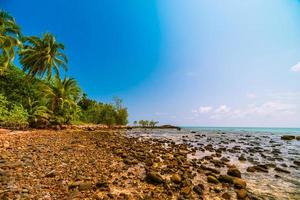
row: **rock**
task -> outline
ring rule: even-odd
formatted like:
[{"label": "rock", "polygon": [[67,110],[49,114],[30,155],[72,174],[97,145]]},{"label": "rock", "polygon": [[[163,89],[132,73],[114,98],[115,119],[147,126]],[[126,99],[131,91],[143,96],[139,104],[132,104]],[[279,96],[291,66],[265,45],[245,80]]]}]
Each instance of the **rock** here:
[{"label": "rock", "polygon": [[218,178],[219,181],[223,183],[228,183],[232,184],[233,182],[234,177],[226,175],[220,175]]},{"label": "rock", "polygon": [[227,172],[228,175],[235,177],[241,178],[241,172],[236,168],[229,168]]},{"label": "rock", "polygon": [[70,182],[68,185],[68,189],[71,190],[72,190],[78,187],[80,183],[81,182]]},{"label": "rock", "polygon": [[297,136],[296,139],[297,140],[299,141],[300,140],[300,136]]},{"label": "rock", "polygon": [[231,199],[231,195],[226,192],[227,193],[222,194],[222,196],[221,197],[226,200],[230,200]]},{"label": "rock", "polygon": [[44,176],[50,178],[51,178],[56,176],[56,172],[57,171],[53,170],[49,172]]},{"label": "rock", "polygon": [[218,179],[213,176],[210,175],[207,177],[207,181],[210,183],[216,184],[220,183]]},{"label": "rock", "polygon": [[248,195],[247,194],[247,190],[243,189],[241,189],[236,192],[237,194],[237,198],[240,199],[245,199]]},{"label": "rock", "polygon": [[185,195],[186,196],[190,194],[191,192],[192,191],[190,186],[187,186],[181,189],[181,194]]},{"label": "rock", "polygon": [[101,191],[108,191],[109,190],[109,186],[108,182],[104,181],[105,180],[100,180],[102,181],[98,181],[96,184],[96,187]]},{"label": "rock", "polygon": [[255,167],[251,167],[251,166],[247,168],[247,172],[255,172],[255,170],[256,172]]},{"label": "rock", "polygon": [[239,189],[246,188],[246,184],[247,185],[245,180],[244,180],[240,178],[233,178],[233,183],[235,187]]},{"label": "rock", "polygon": [[268,167],[265,165],[257,165],[252,167],[254,168],[254,169],[259,172],[263,172],[268,173]]},{"label": "rock", "polygon": [[173,174],[171,178],[171,182],[172,181],[177,184],[181,183],[182,179],[180,175],[178,174]]},{"label": "rock", "polygon": [[298,166],[300,166],[300,161],[294,160],[293,163]]},{"label": "rock", "polygon": [[285,135],[281,136],[281,139],[284,140],[292,140],[296,138],[295,136],[291,135]]},{"label": "rock", "polygon": [[148,172],[146,175],[146,180],[148,183],[157,184],[163,184],[164,182],[164,180],[161,175],[155,172]]},{"label": "rock", "polygon": [[290,173],[290,171],[277,167],[273,170],[284,173]]},{"label": "rock", "polygon": [[223,156],[220,160],[224,162],[229,162],[230,160],[228,158],[224,157]]},{"label": "rock", "polygon": [[93,184],[90,182],[82,182],[78,185],[78,189],[81,191],[85,190],[89,190],[93,188]]},{"label": "rock", "polygon": [[240,161],[246,161],[247,159],[243,156],[245,155],[241,155],[238,159]]},{"label": "rock", "polygon": [[200,197],[203,193],[204,188],[203,185],[200,184],[195,186],[194,185],[193,191],[199,195]]}]

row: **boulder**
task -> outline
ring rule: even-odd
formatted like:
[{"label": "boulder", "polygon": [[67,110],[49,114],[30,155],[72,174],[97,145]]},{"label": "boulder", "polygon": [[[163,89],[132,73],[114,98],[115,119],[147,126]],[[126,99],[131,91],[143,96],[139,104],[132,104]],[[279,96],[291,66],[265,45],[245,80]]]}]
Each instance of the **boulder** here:
[{"label": "boulder", "polygon": [[295,136],[291,135],[285,135],[281,136],[281,139],[284,140],[292,140],[296,138]]},{"label": "boulder", "polygon": [[246,188],[246,184],[247,185],[245,180],[244,180],[240,178],[234,178],[233,181],[234,187],[239,189]]},{"label": "boulder", "polygon": [[241,178],[241,172],[236,168],[229,168],[227,172],[228,175],[235,177]]}]

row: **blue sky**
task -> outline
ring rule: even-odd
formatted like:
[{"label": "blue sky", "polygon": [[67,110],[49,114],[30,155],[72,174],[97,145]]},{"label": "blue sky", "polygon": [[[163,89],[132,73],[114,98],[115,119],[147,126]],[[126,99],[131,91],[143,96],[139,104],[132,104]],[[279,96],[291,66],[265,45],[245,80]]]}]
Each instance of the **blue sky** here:
[{"label": "blue sky", "polygon": [[87,1],[71,0],[29,0],[25,1],[9,0],[0,0],[0,7],[8,11],[14,16],[26,35],[40,35],[47,31],[54,33],[59,41],[64,43],[70,61],[68,75],[76,78],[83,89],[91,97],[101,101],[110,101],[114,95],[123,98],[130,114],[130,121],[142,119],[153,119],[161,122],[182,125],[221,126],[265,126],[300,127],[300,0],[242,0],[185,0],[150,0],[146,1],[128,0],[93,0]]}]

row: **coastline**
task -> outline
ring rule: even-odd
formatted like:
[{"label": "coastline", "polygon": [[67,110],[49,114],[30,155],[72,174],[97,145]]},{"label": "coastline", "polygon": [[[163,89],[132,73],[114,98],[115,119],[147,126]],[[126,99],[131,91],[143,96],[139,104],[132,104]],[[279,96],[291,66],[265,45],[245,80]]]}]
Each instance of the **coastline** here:
[{"label": "coastline", "polygon": [[[0,182],[1,186],[0,195],[3,199],[4,195],[9,199],[13,197],[27,198],[58,199],[79,199],[83,198],[92,199],[238,199],[259,199],[254,193],[248,190],[247,181],[244,180],[244,173],[220,157],[221,152],[208,143],[202,147],[214,152],[213,156],[209,156],[199,159],[191,157],[196,155],[197,149],[187,143],[178,143],[169,139],[159,138],[143,137],[138,134],[150,134],[145,130],[129,130],[131,133],[123,129],[115,130],[108,129],[98,130],[70,130],[57,131],[51,130],[35,130],[4,133],[0,134],[1,143],[0,148],[1,152],[0,165],[1,173]],[[223,171],[219,169],[223,165],[229,169]],[[191,140],[186,136],[181,139],[187,141]],[[209,164],[214,163],[214,168]]]}]

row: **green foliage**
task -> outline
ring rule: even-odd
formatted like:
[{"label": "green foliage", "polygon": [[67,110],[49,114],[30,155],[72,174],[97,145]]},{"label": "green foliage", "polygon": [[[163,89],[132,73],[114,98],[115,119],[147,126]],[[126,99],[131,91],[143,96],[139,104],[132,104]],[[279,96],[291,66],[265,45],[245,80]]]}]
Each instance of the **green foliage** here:
[{"label": "green foliage", "polygon": [[78,104],[77,106],[77,101],[79,98],[81,91],[75,79],[71,78],[66,78],[62,80],[57,76],[48,84],[42,84],[40,90],[44,96],[46,104],[49,109],[53,114],[50,120],[55,124],[60,124],[69,123],[74,119],[78,118],[80,111]]},{"label": "green foliage", "polygon": [[2,76],[0,76],[0,93],[1,93],[7,98],[9,102],[15,103],[23,105],[27,110],[28,106],[28,98],[34,99],[38,99],[39,97],[38,92],[38,88],[41,82],[41,81],[35,79],[31,80],[26,79],[26,75],[23,71],[16,67],[12,65],[10,65],[7,69],[5,74]]},{"label": "green foliage", "polygon": [[[63,53],[64,45],[56,42],[55,37],[50,33],[44,34],[42,38],[36,37],[20,37],[20,29],[15,22],[14,18],[5,12],[0,10],[0,125],[8,127],[23,127],[29,125],[35,127],[46,127],[52,124],[69,124],[73,122],[80,123],[88,123],[105,124],[109,126],[118,125],[127,125],[128,111],[122,104],[122,99],[114,97],[114,104],[105,104],[88,98],[85,93],[80,99],[81,91],[75,79],[66,77],[63,79],[60,78],[60,69],[67,70],[67,58]],[[12,64],[15,54],[15,50],[18,49],[20,63],[23,67],[23,71]],[[54,78],[51,77],[55,74]]]},{"label": "green foliage", "polygon": [[0,95],[0,125],[7,127],[20,128],[22,128],[28,126],[28,114],[26,110],[24,109],[22,105],[16,104],[11,104],[7,101],[6,97],[1,94]]},{"label": "green foliage", "polygon": [[14,58],[15,56],[15,48],[20,45],[19,38],[20,33],[20,29],[17,25],[13,17],[11,16],[6,12],[2,10],[0,10],[0,75],[3,75],[9,64]]},{"label": "green foliage", "polygon": [[60,73],[60,67],[62,67],[66,72],[67,68],[66,64],[67,62],[67,57],[63,54],[64,46],[62,43],[57,43],[55,37],[51,33],[47,33],[41,38],[35,36],[29,37],[23,37],[23,47],[19,53],[20,59],[20,63],[22,64],[24,72],[25,71],[29,73],[27,74],[31,77],[39,76],[39,77],[43,78],[46,73],[47,76],[47,80],[50,80],[54,71],[58,77]]},{"label": "green foliage", "polygon": [[104,104],[90,99],[86,97],[88,96],[84,94],[78,104],[82,109],[83,110],[80,120],[87,123],[104,124],[109,126],[118,125],[126,125],[128,122],[128,113],[126,108],[123,108],[121,99],[115,97],[114,100],[115,100],[115,104]]}]

